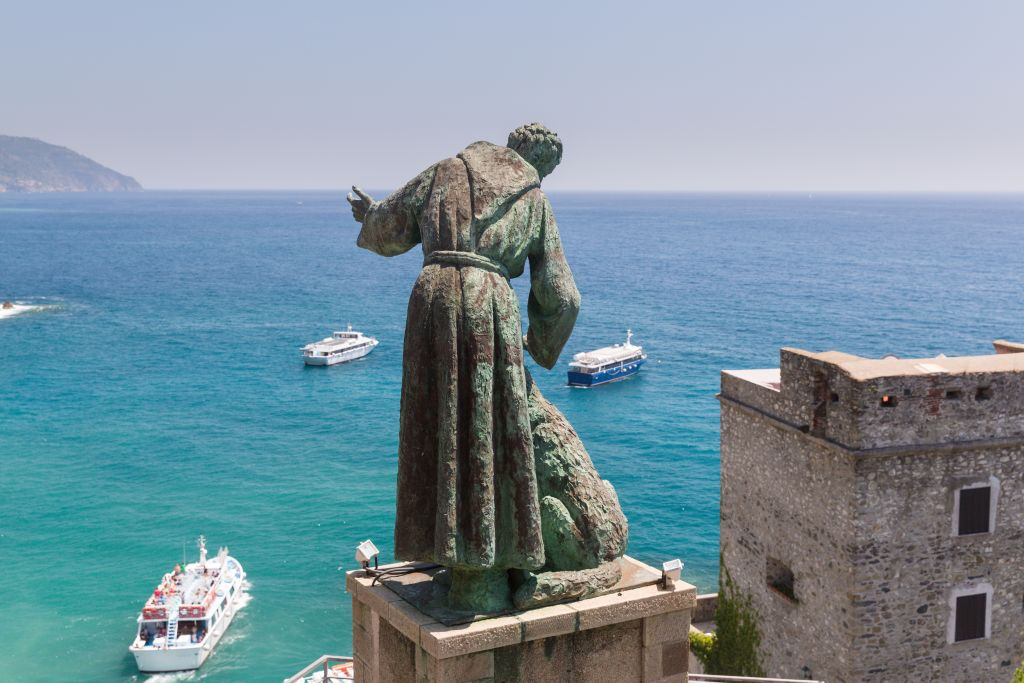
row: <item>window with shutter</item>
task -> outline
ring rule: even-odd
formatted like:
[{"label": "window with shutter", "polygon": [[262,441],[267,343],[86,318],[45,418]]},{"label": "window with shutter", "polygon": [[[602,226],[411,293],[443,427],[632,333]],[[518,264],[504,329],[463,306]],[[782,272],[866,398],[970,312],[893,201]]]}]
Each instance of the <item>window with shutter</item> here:
[{"label": "window with shutter", "polygon": [[982,638],[986,638],[986,623],[987,601],[987,593],[979,593],[970,595],[963,595],[956,598],[955,617],[955,642]]},{"label": "window with shutter", "polygon": [[991,495],[992,490],[990,486],[972,488],[964,488],[959,491],[959,504],[958,535],[966,535],[991,532],[990,525]]}]

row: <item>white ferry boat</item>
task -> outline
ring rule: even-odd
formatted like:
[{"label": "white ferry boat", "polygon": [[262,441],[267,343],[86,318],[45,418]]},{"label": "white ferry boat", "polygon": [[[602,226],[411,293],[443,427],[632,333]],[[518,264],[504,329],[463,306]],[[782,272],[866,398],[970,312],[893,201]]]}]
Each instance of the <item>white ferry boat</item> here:
[{"label": "white ferry boat", "polygon": [[303,357],[306,365],[327,366],[350,361],[363,357],[370,353],[379,343],[377,339],[363,335],[360,331],[353,331],[349,324],[346,331],[335,331],[331,336],[320,341],[308,344],[302,348]]},{"label": "white ferry boat", "polygon": [[600,348],[593,351],[576,354],[569,366],[568,375],[568,384],[572,386],[589,387],[624,379],[638,372],[647,359],[642,347],[632,344],[632,331],[628,329],[625,343]]},{"label": "white ferry boat", "polygon": [[221,639],[241,605],[246,575],[240,563],[229,555],[226,547],[221,548],[215,558],[208,559],[204,537],[199,536],[200,561],[184,566],[176,565],[173,571],[166,574],[145,604],[137,620],[139,625],[136,637],[129,649],[134,656],[140,672],[149,673],[193,670],[200,667]]}]

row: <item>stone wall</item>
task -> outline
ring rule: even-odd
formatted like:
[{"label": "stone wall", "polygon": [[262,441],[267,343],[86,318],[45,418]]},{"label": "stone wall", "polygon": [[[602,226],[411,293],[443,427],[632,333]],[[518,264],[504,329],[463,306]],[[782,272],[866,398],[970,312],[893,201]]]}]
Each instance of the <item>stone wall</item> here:
[{"label": "stone wall", "polygon": [[718,593],[710,593],[708,594],[701,594],[696,596],[696,602],[692,614],[692,623],[713,622],[718,605]]},{"label": "stone wall", "polygon": [[[857,506],[853,619],[856,648],[854,680],[1008,681],[1024,656],[1024,571],[1024,450],[1019,447],[962,449],[940,453],[922,453],[858,459],[856,493]],[[948,644],[951,592],[954,588],[988,583],[993,587],[991,638]],[[992,475],[1000,481],[994,533],[953,536],[954,491],[965,484],[986,481]]]},{"label": "stone wall", "polygon": [[[847,612],[852,581],[854,458],[809,438],[797,430],[774,425],[759,414],[731,403],[723,396],[721,434],[721,539],[725,565],[740,588],[750,595],[761,622],[763,662],[770,677],[802,678],[807,665],[813,677],[835,683],[850,681],[852,633]],[[768,558],[776,560],[793,572],[795,601],[767,585]]]},{"label": "stone wall", "polygon": [[632,681],[650,683],[687,683],[690,617],[696,598],[695,587],[679,580],[670,588],[647,584],[571,603],[554,605],[454,626],[443,625],[359,571],[347,574],[347,587],[353,599],[353,652],[357,683],[561,683],[565,681]]},{"label": "stone wall", "polygon": [[[781,388],[775,401],[760,400],[752,404],[779,419],[807,429],[809,433],[854,450],[889,448],[913,445],[931,445],[970,440],[1024,437],[1024,372],[988,371],[943,372],[875,377],[857,381],[835,363],[844,361],[867,360],[835,352],[812,354],[801,350],[783,349],[780,355]],[[746,403],[754,388],[742,388],[742,382],[723,376],[723,393]],[[977,366],[986,367],[986,357],[982,357]],[[890,399],[884,406],[883,397]],[[927,359],[919,363],[928,366]]]},{"label": "stone wall", "polygon": [[[1006,681],[1024,656],[1024,414],[1024,365],[990,358],[933,359],[963,371],[931,372],[927,361],[872,361],[859,380],[839,364],[855,368],[862,359],[839,353],[814,354],[783,349],[778,383],[770,386],[743,379],[743,371],[722,374],[721,533],[725,563],[740,587],[750,595],[761,620],[763,655],[769,675],[800,678],[806,675],[829,681]],[[991,481],[998,481],[994,532],[961,537],[954,534],[955,490],[965,485]],[[992,588],[991,637],[951,644],[952,595],[955,588]],[[784,586],[791,570],[793,600],[768,584],[772,581]],[[888,375],[884,371],[897,365],[908,372]]]},{"label": "stone wall", "polygon": [[[858,416],[859,430],[863,438],[849,446],[864,449],[918,445],[931,445],[955,442],[1024,437],[1024,376],[1008,373],[968,373],[880,378],[857,384],[848,404],[842,408]],[[898,402],[894,407],[881,407],[882,396],[890,396]]]}]

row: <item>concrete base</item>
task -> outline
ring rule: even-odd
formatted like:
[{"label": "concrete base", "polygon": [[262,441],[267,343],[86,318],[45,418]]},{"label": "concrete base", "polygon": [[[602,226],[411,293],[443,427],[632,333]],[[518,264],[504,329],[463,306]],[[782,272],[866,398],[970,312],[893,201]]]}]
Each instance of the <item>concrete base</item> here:
[{"label": "concrete base", "polygon": [[531,681],[536,682],[589,681],[683,683],[687,681],[688,633],[697,590],[691,585],[680,581],[668,590],[656,585],[622,586],[618,592],[560,605],[549,606],[453,626],[445,626],[386,587],[376,584],[360,570],[347,574],[347,588],[353,599],[353,647],[357,683],[442,683]]}]

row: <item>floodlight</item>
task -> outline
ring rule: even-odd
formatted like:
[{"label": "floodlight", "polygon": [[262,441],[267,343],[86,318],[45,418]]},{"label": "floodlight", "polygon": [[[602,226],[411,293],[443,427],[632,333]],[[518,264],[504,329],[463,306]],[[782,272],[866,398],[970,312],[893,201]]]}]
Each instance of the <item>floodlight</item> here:
[{"label": "floodlight", "polygon": [[681,560],[677,558],[663,563],[663,568],[662,579],[666,588],[671,587],[675,581],[680,580],[683,564]]},{"label": "floodlight", "polygon": [[379,551],[372,541],[368,539],[357,546],[356,551],[356,560],[363,568],[367,568],[372,560],[376,568],[378,559]]}]

